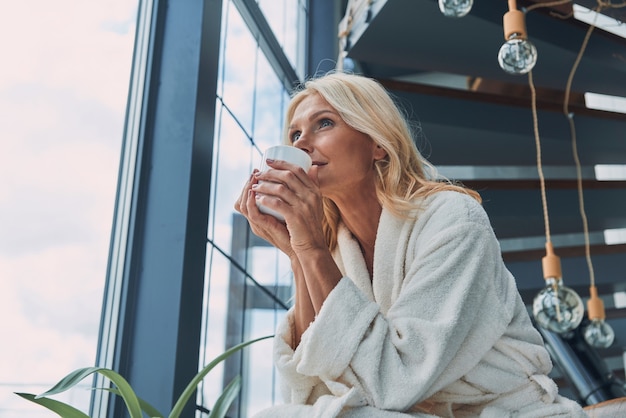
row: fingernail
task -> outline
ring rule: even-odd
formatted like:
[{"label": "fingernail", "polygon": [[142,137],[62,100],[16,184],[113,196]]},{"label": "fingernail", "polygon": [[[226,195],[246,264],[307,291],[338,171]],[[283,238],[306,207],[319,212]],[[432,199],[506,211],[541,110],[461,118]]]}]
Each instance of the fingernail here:
[{"label": "fingernail", "polygon": [[275,162],[275,160],[273,159],[268,158],[265,160],[267,161],[265,162],[270,164]]}]

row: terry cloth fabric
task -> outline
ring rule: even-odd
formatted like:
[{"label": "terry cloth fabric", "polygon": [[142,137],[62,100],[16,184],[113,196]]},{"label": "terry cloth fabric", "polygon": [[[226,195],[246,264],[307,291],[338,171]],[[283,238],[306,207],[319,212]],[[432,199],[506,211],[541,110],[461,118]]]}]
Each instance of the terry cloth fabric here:
[{"label": "terry cloth fabric", "polygon": [[255,418],[322,418],[479,417],[484,418],[587,417],[578,404],[559,395],[557,386],[547,375],[553,367],[540,335],[531,323],[512,276],[503,263],[499,246],[483,207],[469,196],[455,192],[439,192],[421,201],[418,215],[412,220],[399,219],[384,209],[379,222],[375,247],[373,279],[369,275],[358,244],[347,229],[341,225],[334,257],[344,276],[328,297],[296,349],[292,349],[293,310],[289,312],[274,338],[274,360],[281,379],[285,404],[262,411]]}]

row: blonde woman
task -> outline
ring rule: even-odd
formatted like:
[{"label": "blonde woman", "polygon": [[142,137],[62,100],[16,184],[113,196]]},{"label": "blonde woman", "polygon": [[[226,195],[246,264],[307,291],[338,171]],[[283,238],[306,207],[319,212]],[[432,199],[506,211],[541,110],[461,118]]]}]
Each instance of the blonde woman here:
[{"label": "blonde woman", "polygon": [[[342,73],[332,73],[306,82],[293,96],[286,117],[285,141],[309,154],[314,164],[308,172],[283,161],[266,161],[271,168],[262,174],[255,170],[234,207],[247,218],[254,233],[273,244],[290,258],[295,282],[295,303],[278,329],[274,344],[274,355],[286,403],[261,412],[257,417],[484,417],[585,417],[579,404],[559,396],[555,383],[547,375],[553,366],[538,332],[533,328],[513,278],[502,260],[499,246],[477,193],[436,178],[434,169],[416,150],[407,121],[386,90],[371,78]],[[284,223],[258,211],[256,201],[284,216]]]}]

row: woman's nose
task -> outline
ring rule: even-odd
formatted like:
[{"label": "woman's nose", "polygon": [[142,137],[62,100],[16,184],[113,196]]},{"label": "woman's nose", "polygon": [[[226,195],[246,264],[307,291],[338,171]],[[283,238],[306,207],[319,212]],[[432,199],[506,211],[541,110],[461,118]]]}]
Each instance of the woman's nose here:
[{"label": "woman's nose", "polygon": [[302,134],[294,144],[294,146],[306,152],[307,154],[311,152],[311,144],[309,140],[308,139],[308,135],[306,135]]}]

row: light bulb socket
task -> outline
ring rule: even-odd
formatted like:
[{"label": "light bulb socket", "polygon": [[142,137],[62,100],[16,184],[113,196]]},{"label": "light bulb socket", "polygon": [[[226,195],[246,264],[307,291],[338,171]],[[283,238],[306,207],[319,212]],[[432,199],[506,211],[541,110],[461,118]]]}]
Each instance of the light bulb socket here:
[{"label": "light bulb socket", "polygon": [[590,297],[588,301],[587,300],[588,318],[591,320],[603,320],[606,318],[604,306],[602,299],[598,297],[597,287],[591,285],[590,290]]},{"label": "light bulb socket", "polygon": [[509,40],[513,34],[517,34],[517,37],[521,39],[527,39],[527,32],[525,22],[525,17],[524,13],[516,9],[512,9],[505,13],[503,17],[504,39]]},{"label": "light bulb socket", "polygon": [[551,242],[546,242],[545,246],[546,248],[546,255],[542,259],[542,264],[544,279],[554,278],[559,280],[562,276],[562,273],[560,259],[554,252],[553,246]]}]

